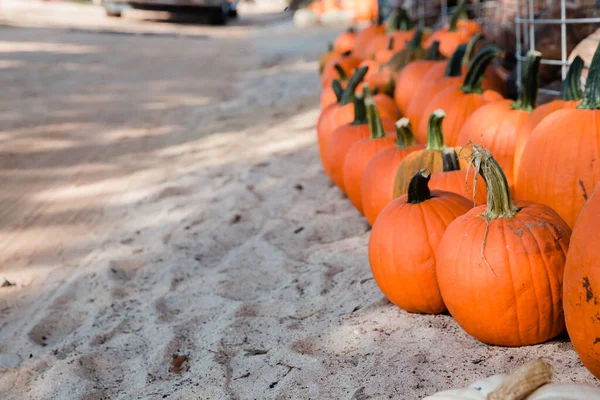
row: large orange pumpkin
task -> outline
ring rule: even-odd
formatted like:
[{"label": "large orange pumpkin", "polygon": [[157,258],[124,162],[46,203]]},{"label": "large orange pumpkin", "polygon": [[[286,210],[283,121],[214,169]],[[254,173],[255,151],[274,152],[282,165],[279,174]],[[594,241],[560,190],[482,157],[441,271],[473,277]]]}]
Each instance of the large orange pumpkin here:
[{"label": "large orange pumpkin", "polygon": [[440,52],[447,57],[451,56],[461,44],[466,44],[473,34],[469,29],[465,29],[459,26],[459,20],[465,9],[466,5],[466,0],[461,0],[455,10],[449,22],[449,25],[434,32],[426,41],[425,45],[428,46],[435,41],[440,41]]},{"label": "large orange pumpkin", "polygon": [[443,127],[445,142],[448,146],[459,146],[458,137],[461,129],[469,117],[479,108],[490,102],[502,100],[503,96],[496,92],[482,89],[482,80],[488,66],[495,57],[499,55],[500,51],[497,47],[488,47],[479,52],[473,61],[461,85],[457,85],[445,88],[431,98],[424,108],[419,127],[420,132],[416,136],[422,140],[427,134],[427,123],[426,116],[430,115],[435,109],[443,109],[447,115],[443,122]]},{"label": "large orange pumpkin", "polygon": [[411,100],[416,90],[422,83],[425,76],[430,69],[437,65],[446,65],[448,61],[440,60],[438,50],[439,42],[435,42],[432,46],[425,59],[411,62],[402,69],[395,77],[395,84],[394,99],[402,115],[405,115]]},{"label": "large orange pumpkin", "polygon": [[543,203],[553,208],[570,226],[574,226],[576,219],[587,198],[600,180],[600,46],[598,46],[589,71],[582,103],[577,108],[558,110],[548,116],[533,130],[526,143],[522,155],[518,173],[518,186],[516,190],[518,197]]},{"label": "large orange pumpkin", "polygon": [[484,343],[503,346],[521,346],[542,343],[560,334],[564,329],[564,317],[562,307],[562,287],[564,267],[571,233],[567,224],[549,206],[523,201],[513,203],[507,181],[500,166],[486,149],[473,145],[472,161],[486,182],[488,194],[487,206],[477,206],[450,224],[443,236],[436,252],[436,271],[442,297],[450,313],[465,331]]},{"label": "large orange pumpkin", "polygon": [[486,204],[487,198],[487,194],[485,182],[480,182],[476,185],[473,185],[473,181],[475,172],[474,168],[461,169],[457,153],[454,148],[448,147],[442,151],[443,163],[443,171],[432,174],[429,186],[431,189],[451,192],[459,194],[467,198],[471,199],[474,204],[479,205]]},{"label": "large orange pumpkin", "polygon": [[394,199],[407,193],[410,180],[414,174],[423,168],[429,169],[432,173],[443,172],[444,168],[443,152],[446,147],[444,143],[444,136],[442,128],[442,122],[445,118],[445,114],[443,110],[435,110],[431,115],[429,121],[429,129],[427,147],[420,151],[413,152],[405,157],[399,166],[396,173],[394,181]]},{"label": "large orange pumpkin", "polygon": [[515,150],[517,131],[526,120],[534,108],[536,103],[539,80],[538,72],[541,56],[540,52],[530,51],[526,58],[523,81],[520,90],[519,96],[516,102],[508,100],[496,101],[486,104],[475,111],[467,120],[459,133],[457,145],[465,145],[470,141],[488,148],[502,168],[508,180],[510,188],[514,191],[513,182],[514,154]]},{"label": "large orange pumpkin", "polygon": [[409,312],[434,314],[443,313],[446,309],[437,284],[435,251],[448,225],[458,217],[466,213],[473,205],[471,201],[455,193],[429,190],[428,183],[431,174],[430,170],[422,169],[410,180],[410,187],[407,194],[391,202],[381,213],[373,225],[369,243],[369,261],[376,282],[383,293],[392,303]]},{"label": "large orange pumpkin", "polygon": [[592,195],[585,204],[574,227],[564,273],[564,281],[563,300],[566,323],[566,327],[573,345],[583,363],[596,377],[600,379],[600,354],[598,350],[600,333],[600,277],[600,249],[596,245],[600,239],[600,225],[597,221],[600,216],[600,185],[597,185]]},{"label": "large orange pumpkin", "polygon": [[373,225],[377,217],[384,208],[394,199],[393,192],[395,175],[400,164],[405,157],[412,152],[424,149],[424,145],[416,144],[410,125],[410,121],[406,118],[403,118],[396,123],[396,145],[392,147],[382,150],[376,154],[368,164],[363,175],[361,188],[362,194],[362,203],[364,214],[369,224]]},{"label": "large orange pumpkin", "polygon": [[[367,97],[366,93],[363,95],[356,94],[354,101],[354,120],[350,123],[339,127],[333,131],[327,143],[326,148],[325,169],[329,174],[332,181],[345,193],[344,178],[344,165],[346,156],[351,147],[357,142],[362,139],[370,136],[370,131],[367,116],[367,108],[365,105],[363,97]],[[393,120],[383,118],[381,122],[384,130],[393,132],[395,125]]]},{"label": "large orange pumpkin", "polygon": [[[462,62],[466,49],[466,45],[461,45],[452,56],[452,58],[448,61],[445,72],[444,77],[434,80],[428,80],[427,76],[431,73],[433,69],[428,72],[422,83],[415,92],[404,115],[410,119],[415,131],[415,136],[418,142],[423,143],[427,141],[427,125],[423,130],[419,126],[423,115],[428,122],[430,114],[424,116],[425,107],[432,97],[447,87],[458,86],[463,81],[462,70]],[[425,131],[425,135],[420,134]]]},{"label": "large orange pumpkin", "polygon": [[561,94],[561,98],[539,106],[535,108],[524,123],[517,132],[514,160],[514,181],[515,187],[517,186],[518,174],[521,158],[527,140],[537,125],[546,117],[555,111],[566,108],[575,108],[580,102],[582,95],[580,86],[581,82],[581,75],[584,64],[583,60],[578,56],[572,62],[562,86]]}]

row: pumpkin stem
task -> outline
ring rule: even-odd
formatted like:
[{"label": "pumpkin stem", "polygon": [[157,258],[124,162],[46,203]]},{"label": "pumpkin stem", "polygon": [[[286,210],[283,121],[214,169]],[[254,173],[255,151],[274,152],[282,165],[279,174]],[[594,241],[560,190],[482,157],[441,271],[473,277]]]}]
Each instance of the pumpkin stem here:
[{"label": "pumpkin stem", "polygon": [[430,115],[428,123],[428,140],[426,150],[437,150],[441,151],[445,148],[444,139],[444,135],[442,129],[442,123],[446,115],[443,109],[437,109]]},{"label": "pumpkin stem", "polygon": [[561,90],[561,96],[562,100],[567,101],[574,101],[582,99],[581,82],[581,76],[584,65],[584,62],[582,58],[577,55],[572,62],[570,66],[564,81],[563,82]]},{"label": "pumpkin stem", "polygon": [[443,166],[443,172],[448,172],[461,170],[460,169],[458,157],[454,148],[449,147],[442,150]]},{"label": "pumpkin stem", "polygon": [[462,61],[466,51],[467,46],[463,44],[457,47],[457,48],[450,58],[446,67],[445,74],[446,77],[456,77],[461,76],[462,72]]},{"label": "pumpkin stem", "polygon": [[410,122],[408,118],[404,117],[396,122],[396,147],[402,149],[410,147],[415,145],[416,143]]},{"label": "pumpkin stem", "polygon": [[334,50],[334,46],[333,42],[329,42],[328,45],[328,52],[332,52]]},{"label": "pumpkin stem", "polygon": [[482,214],[488,221],[500,218],[513,218],[520,209],[513,203],[511,196],[508,183],[505,175],[500,166],[489,151],[485,148],[472,143],[473,149],[470,159],[470,165],[474,166],[475,170],[474,187],[477,185],[477,174],[481,175],[486,183],[487,191],[487,210]]},{"label": "pumpkin stem", "polygon": [[351,125],[361,125],[368,124],[367,113],[365,102],[365,100],[370,94],[369,89],[365,86],[362,93],[357,93],[354,97],[354,119]]},{"label": "pumpkin stem", "polygon": [[332,88],[336,97],[336,101],[339,103],[343,94],[343,89],[339,80],[338,81],[337,79],[332,82]]},{"label": "pumpkin stem", "polygon": [[391,51],[392,49],[393,51],[394,45],[394,41],[395,41],[393,36],[391,37],[390,38],[388,42],[387,50]]},{"label": "pumpkin stem", "polygon": [[475,51],[476,48],[478,43],[484,39],[485,37],[483,33],[479,33],[475,35],[469,40],[469,41],[466,46],[467,46],[463,60],[463,66],[469,66],[469,65],[473,59],[476,54]]},{"label": "pumpkin stem", "polygon": [[410,41],[407,43],[406,48],[413,50],[420,49],[423,35],[423,30],[421,29],[417,29],[414,34]]},{"label": "pumpkin stem", "polygon": [[337,63],[334,66],[335,70],[337,71],[339,75],[341,80],[347,80],[347,75],[344,69]]},{"label": "pumpkin stem", "polygon": [[411,20],[407,12],[404,7],[400,6],[393,11],[388,18],[387,33],[391,33],[397,31],[407,31],[412,29],[413,25]]},{"label": "pumpkin stem", "polygon": [[522,366],[509,376],[508,379],[487,396],[487,400],[524,399],[526,398],[541,386],[550,383],[553,373],[551,365],[541,359],[537,359]]},{"label": "pumpkin stem", "polygon": [[360,67],[350,79],[346,88],[341,98],[340,104],[345,105],[349,104],[353,101],[355,94],[356,89],[360,83],[364,78],[368,70],[368,66]]},{"label": "pumpkin stem", "polygon": [[364,102],[366,107],[368,123],[369,124],[370,136],[371,139],[375,139],[382,138],[386,136],[380,116],[376,105],[372,97],[369,95]]},{"label": "pumpkin stem", "polygon": [[520,89],[517,101],[511,104],[512,109],[531,112],[536,107],[539,83],[539,69],[542,53],[531,49],[527,54],[525,62],[523,80]]},{"label": "pumpkin stem", "polygon": [[439,41],[434,41],[429,48],[426,55],[425,59],[428,60],[441,60],[444,58],[439,49],[440,43]]},{"label": "pumpkin stem", "polygon": [[407,191],[408,197],[407,202],[411,204],[418,204],[430,199],[431,199],[431,195],[428,183],[431,177],[431,171],[428,169],[422,169],[414,175],[409,183],[408,192]]},{"label": "pumpkin stem", "polygon": [[466,12],[466,6],[467,0],[460,0],[454,11],[454,12],[449,22],[449,26],[448,30],[449,32],[453,32],[457,31],[457,24],[462,15]]},{"label": "pumpkin stem", "polygon": [[487,46],[478,53],[472,61],[470,65],[462,85],[461,89],[465,94],[476,93],[483,93],[482,87],[481,87],[485,72],[487,68],[494,58],[500,56],[502,52],[497,46]]},{"label": "pumpkin stem", "polygon": [[582,103],[576,108],[580,109],[600,109],[600,44],[596,49],[589,69]]}]

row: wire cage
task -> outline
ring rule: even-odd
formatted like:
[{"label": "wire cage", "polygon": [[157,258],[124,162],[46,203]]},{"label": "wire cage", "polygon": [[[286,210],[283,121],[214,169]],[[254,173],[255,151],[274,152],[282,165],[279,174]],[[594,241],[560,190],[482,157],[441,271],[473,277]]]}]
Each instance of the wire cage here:
[{"label": "wire cage", "polygon": [[[521,82],[523,63],[528,50],[536,49],[536,45],[544,47],[542,51],[542,69],[548,81],[555,79],[564,79],[570,64],[569,55],[578,41],[600,27],[600,0],[470,0],[466,8],[472,18],[483,24],[486,31],[491,30],[503,31],[506,36],[511,36],[501,44],[514,60],[514,85],[518,86]],[[455,7],[457,2],[452,0],[389,0],[386,4],[390,7],[402,4],[411,14],[418,26],[440,26],[446,24]],[[551,96],[560,95],[559,89],[541,87],[539,92]],[[586,28],[585,32],[581,33],[582,26]]]}]

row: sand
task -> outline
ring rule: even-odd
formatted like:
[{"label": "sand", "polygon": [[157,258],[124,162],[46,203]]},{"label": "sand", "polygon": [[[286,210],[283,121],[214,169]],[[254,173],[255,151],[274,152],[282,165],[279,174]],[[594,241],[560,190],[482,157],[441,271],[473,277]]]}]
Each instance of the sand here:
[{"label": "sand", "polygon": [[514,349],[485,346],[464,333],[449,315],[429,316],[407,314],[384,299],[371,276],[367,256],[369,226],[337,188],[331,186],[320,166],[315,133],[319,91],[316,59],[336,30],[296,30],[288,19],[249,16],[229,29],[165,23],[158,17],[137,13],[124,21],[105,21],[100,10],[90,6],[5,2],[0,21],[17,26],[0,26],[0,138],[3,147],[0,156],[0,278],[15,285],[0,288],[0,398],[11,399],[417,399],[440,390],[463,385],[488,375],[510,371],[527,361],[544,356],[555,368],[557,381],[598,383],[580,363],[566,335],[543,345]]}]

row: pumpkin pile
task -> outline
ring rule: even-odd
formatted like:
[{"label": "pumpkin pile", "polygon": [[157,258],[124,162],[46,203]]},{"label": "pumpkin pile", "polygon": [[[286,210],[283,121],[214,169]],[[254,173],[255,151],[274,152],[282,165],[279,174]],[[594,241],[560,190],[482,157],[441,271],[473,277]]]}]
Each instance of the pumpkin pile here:
[{"label": "pumpkin pile", "polygon": [[466,19],[462,0],[447,25],[437,30],[415,28],[404,9],[397,9],[385,22],[377,21],[361,30],[349,30],[339,35],[321,61],[322,109],[317,125],[320,156],[326,174],[372,226],[368,250],[371,269],[377,285],[392,303],[409,312],[433,314],[449,312],[467,333],[486,344],[505,346],[533,345],[552,339],[567,329],[581,360],[600,379],[600,319],[600,249],[592,245],[600,236],[600,194],[593,192],[600,181],[600,45],[593,58],[584,91],[580,87],[583,60],[574,58],[563,84],[561,99],[537,106],[541,53],[532,50],[527,54],[517,99],[505,99],[503,89],[486,77],[492,61],[503,56],[503,50],[491,45],[482,45],[481,25]]}]

